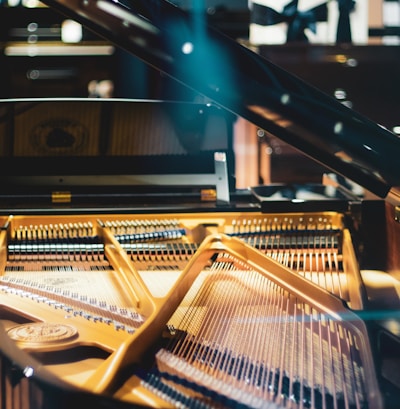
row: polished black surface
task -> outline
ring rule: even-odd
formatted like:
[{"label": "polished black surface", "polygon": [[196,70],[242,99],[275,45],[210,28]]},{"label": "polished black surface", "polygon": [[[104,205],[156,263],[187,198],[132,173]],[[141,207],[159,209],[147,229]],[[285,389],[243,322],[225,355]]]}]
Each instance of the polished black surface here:
[{"label": "polished black surface", "polygon": [[208,26],[201,11],[188,13],[165,0],[119,2],[104,0],[83,1],[48,0],[44,2],[73,18],[127,50],[152,66],[220,105],[226,109],[246,119],[283,140],[329,168],[353,180],[379,196],[385,197],[393,186],[400,186],[400,169],[397,164],[400,153],[400,144],[397,136],[275,65],[246,47]]},{"label": "polished black surface", "polygon": [[[168,101],[90,98],[44,98],[24,99],[0,99],[0,192],[1,208],[12,207],[19,209],[27,203],[33,208],[51,205],[54,192],[69,192],[71,206],[102,206],[125,207],[130,205],[181,204],[183,200],[188,203],[200,203],[204,189],[215,189],[228,193],[235,191],[234,162],[232,139],[234,116],[213,104]],[[225,154],[226,175],[216,170],[215,151]]]},{"label": "polished black surface", "polygon": [[338,99],[342,103],[363,115],[391,130],[396,130],[400,123],[398,113],[400,109],[400,82],[396,80],[400,67],[400,47],[396,45],[390,45],[379,43],[373,43],[365,45],[347,44],[287,44],[281,45],[261,45],[257,47],[258,53],[270,61],[326,93]]}]

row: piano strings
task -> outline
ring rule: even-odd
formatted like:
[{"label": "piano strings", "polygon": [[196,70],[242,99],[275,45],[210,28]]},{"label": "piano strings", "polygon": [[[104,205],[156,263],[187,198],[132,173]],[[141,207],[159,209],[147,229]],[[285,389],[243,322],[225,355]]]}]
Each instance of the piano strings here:
[{"label": "piano strings", "polygon": [[[2,234],[7,236],[7,261],[0,280],[0,296],[15,313],[0,317],[9,333],[21,324],[17,314],[22,314],[27,325],[68,314],[78,333],[90,332],[90,337],[83,343],[101,343],[105,361],[127,337],[133,336],[149,317],[143,295],[148,290],[154,300],[166,298],[171,287],[180,285],[180,278],[193,258],[199,257],[199,249],[206,237],[227,237],[228,244],[223,240],[224,251],[216,250],[203,267],[184,298],[165,326],[164,336],[160,340],[162,346],[155,355],[153,368],[146,372],[132,372],[147,390],[174,405],[179,402],[184,407],[222,407],[235,405],[258,408],[271,401],[282,407],[310,407],[316,409],[368,407],[370,363],[365,363],[364,341],[360,336],[358,324],[353,329],[352,320],[359,321],[341,304],[358,305],[351,297],[349,287],[354,281],[351,261],[345,263],[348,236],[339,214],[255,215],[217,214],[168,215],[164,218],[145,216],[129,219],[115,215],[96,218],[67,216],[44,223],[42,219],[28,216],[10,218]],[[339,314],[314,302],[316,287],[328,290],[337,306],[346,319],[342,321]],[[54,369],[59,365],[55,347],[49,348],[47,343],[32,345],[28,341],[20,343],[23,348],[41,351]],[[281,284],[282,278],[264,272],[263,268],[276,266],[281,265],[291,270],[283,270],[289,287]],[[131,278],[136,270],[139,277],[135,283],[144,290],[129,292],[125,287],[126,277]],[[70,376],[69,381],[79,384],[97,370],[92,366],[85,375]],[[292,288],[297,279],[300,288],[307,288],[306,282],[316,283],[306,293]],[[73,358],[67,365],[71,372],[80,370]],[[69,346],[62,346],[63,351],[74,350],[76,340],[71,339]],[[242,258],[237,256],[236,246],[247,256]],[[253,266],[261,265],[261,272]]]},{"label": "piano strings", "polygon": [[156,356],[158,370],[168,383],[174,383],[180,389],[193,389],[189,395],[205,395],[204,399],[225,401],[233,398],[246,407],[263,408],[266,402],[274,402],[285,407],[340,408],[364,408],[366,397],[364,374],[357,359],[359,347],[355,338],[346,328],[308,303],[297,298],[260,274],[222,253],[217,259],[202,282],[200,290],[188,295],[189,305],[184,301],[185,310],[184,314],[177,312],[170,321],[175,330],[175,335],[165,348],[161,349]]}]

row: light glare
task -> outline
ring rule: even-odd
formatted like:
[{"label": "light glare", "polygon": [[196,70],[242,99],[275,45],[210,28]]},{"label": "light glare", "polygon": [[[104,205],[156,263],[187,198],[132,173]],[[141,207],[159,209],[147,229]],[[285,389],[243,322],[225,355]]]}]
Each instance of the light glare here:
[{"label": "light glare", "polygon": [[190,54],[192,53],[194,48],[193,43],[189,42],[185,42],[182,47],[182,52],[185,54]]}]

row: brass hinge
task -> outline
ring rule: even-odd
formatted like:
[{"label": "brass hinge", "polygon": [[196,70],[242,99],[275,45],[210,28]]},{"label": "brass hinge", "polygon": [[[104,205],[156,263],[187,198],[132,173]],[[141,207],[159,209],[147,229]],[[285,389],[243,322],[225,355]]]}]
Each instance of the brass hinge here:
[{"label": "brass hinge", "polygon": [[400,223],[400,206],[395,206],[395,220]]},{"label": "brass hinge", "polygon": [[54,203],[71,203],[71,198],[72,196],[70,192],[52,192],[51,199],[53,204]]}]

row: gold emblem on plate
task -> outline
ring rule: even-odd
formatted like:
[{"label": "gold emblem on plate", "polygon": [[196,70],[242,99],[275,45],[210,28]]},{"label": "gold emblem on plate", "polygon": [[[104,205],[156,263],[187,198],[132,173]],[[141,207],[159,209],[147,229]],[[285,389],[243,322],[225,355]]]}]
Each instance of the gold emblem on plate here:
[{"label": "gold emblem on plate", "polygon": [[77,329],[69,325],[54,323],[38,322],[36,323],[30,323],[19,325],[8,330],[8,334],[10,338],[16,341],[31,344],[43,344],[65,342],[74,338],[78,334]]}]

